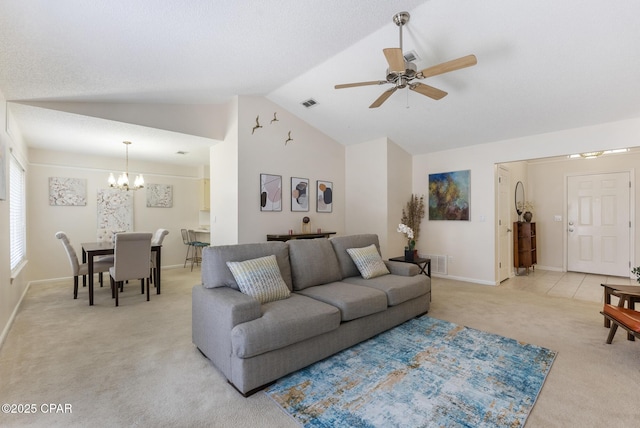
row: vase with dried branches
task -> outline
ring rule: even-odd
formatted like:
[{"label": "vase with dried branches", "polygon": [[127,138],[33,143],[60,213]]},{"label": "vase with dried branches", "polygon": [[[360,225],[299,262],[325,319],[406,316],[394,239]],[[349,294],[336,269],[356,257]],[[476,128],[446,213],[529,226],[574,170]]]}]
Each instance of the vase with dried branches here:
[{"label": "vase with dried branches", "polygon": [[419,196],[412,194],[410,199],[407,203],[405,209],[403,207],[401,223],[410,228],[413,232],[413,238],[414,244],[418,241],[420,233],[420,224],[425,215],[424,199],[424,195]]}]

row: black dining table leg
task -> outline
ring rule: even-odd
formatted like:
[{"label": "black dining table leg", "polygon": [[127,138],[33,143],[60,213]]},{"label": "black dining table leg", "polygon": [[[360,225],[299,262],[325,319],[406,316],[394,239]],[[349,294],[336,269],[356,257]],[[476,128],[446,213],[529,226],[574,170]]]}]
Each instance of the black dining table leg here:
[{"label": "black dining table leg", "polygon": [[156,282],[157,280],[156,288],[157,294],[161,294],[161,247],[159,246],[156,252]]},{"label": "black dining table leg", "polygon": [[89,306],[93,305],[93,272],[94,268],[93,264],[93,260],[94,256],[91,252],[88,256],[88,269],[89,297]]}]

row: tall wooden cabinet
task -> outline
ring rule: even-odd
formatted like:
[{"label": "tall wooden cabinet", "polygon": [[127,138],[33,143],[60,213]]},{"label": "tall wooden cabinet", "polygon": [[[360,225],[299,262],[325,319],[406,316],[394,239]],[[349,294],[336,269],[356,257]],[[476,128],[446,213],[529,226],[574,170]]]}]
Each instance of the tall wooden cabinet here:
[{"label": "tall wooden cabinet", "polygon": [[516,274],[520,268],[525,268],[528,273],[530,267],[533,267],[537,262],[536,226],[535,222],[514,222],[513,226],[514,246],[514,266],[516,269]]}]

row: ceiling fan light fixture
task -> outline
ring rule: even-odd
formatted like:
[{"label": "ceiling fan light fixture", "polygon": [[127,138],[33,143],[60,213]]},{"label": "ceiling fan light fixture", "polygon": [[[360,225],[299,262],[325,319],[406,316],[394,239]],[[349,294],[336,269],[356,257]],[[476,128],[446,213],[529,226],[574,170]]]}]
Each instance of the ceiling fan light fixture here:
[{"label": "ceiling fan light fixture", "polygon": [[400,12],[393,16],[393,21],[399,28],[399,48],[384,48],[383,53],[388,65],[385,80],[350,83],[335,85],[335,89],[340,89],[372,85],[391,84],[395,87],[382,93],[368,108],[379,108],[396,90],[408,87],[422,95],[438,100],[447,95],[445,91],[417,82],[412,82],[416,79],[422,79],[457,70],[477,64],[477,58],[473,55],[469,55],[432,66],[422,70],[418,71],[413,60],[418,58],[413,50],[403,55],[403,26],[410,20],[409,12]]}]

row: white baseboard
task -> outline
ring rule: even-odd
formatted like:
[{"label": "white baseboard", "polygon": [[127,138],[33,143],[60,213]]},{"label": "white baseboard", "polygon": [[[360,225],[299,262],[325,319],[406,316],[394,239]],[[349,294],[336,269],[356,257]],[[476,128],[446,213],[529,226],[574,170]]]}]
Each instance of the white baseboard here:
[{"label": "white baseboard", "polygon": [[447,275],[442,275],[434,274],[432,271],[432,277],[436,277],[446,279],[456,280],[459,281],[472,283],[482,285],[494,286],[498,285],[495,282],[480,280],[479,279],[462,277]]},{"label": "white baseboard", "polygon": [[18,310],[19,310],[32,282],[28,282],[26,287],[20,298],[15,306],[13,311],[6,324],[0,336],[0,348],[1,348],[11,328],[17,314]]}]

